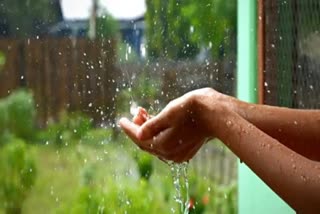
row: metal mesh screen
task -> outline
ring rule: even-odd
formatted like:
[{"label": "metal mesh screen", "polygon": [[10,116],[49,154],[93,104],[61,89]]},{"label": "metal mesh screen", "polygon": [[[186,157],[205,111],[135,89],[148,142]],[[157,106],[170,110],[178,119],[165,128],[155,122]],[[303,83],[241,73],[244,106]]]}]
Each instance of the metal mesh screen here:
[{"label": "metal mesh screen", "polygon": [[299,108],[320,108],[320,13],[320,0],[265,0],[263,4],[264,8],[264,69],[264,102],[267,104]]}]

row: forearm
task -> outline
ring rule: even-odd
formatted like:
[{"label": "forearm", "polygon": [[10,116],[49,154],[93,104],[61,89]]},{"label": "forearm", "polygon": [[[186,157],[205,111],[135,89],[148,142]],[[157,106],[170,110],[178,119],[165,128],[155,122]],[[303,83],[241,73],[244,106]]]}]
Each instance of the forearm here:
[{"label": "forearm", "polygon": [[258,129],[238,115],[233,112],[224,115],[218,126],[214,126],[212,131],[216,133],[217,137],[221,140],[243,161],[282,198],[295,209],[307,211],[307,209],[316,210],[320,209],[320,177],[319,163],[307,159],[290,150],[277,141]]},{"label": "forearm", "polygon": [[233,107],[238,114],[264,132],[276,139],[293,150],[313,160],[320,160],[320,138],[319,132],[320,130],[320,110],[303,110],[293,109],[263,105],[251,104],[243,102],[230,97],[229,102],[232,102]]}]

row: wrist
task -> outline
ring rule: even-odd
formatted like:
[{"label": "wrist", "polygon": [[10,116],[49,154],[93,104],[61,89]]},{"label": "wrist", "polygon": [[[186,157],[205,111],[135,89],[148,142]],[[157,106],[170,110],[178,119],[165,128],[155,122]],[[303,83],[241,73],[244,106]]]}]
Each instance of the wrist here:
[{"label": "wrist", "polygon": [[194,97],[194,102],[196,106],[195,107],[198,119],[202,125],[204,131],[208,133],[208,137],[216,137],[220,125],[231,111],[236,108],[236,105],[231,97],[218,92],[211,88],[207,88],[201,91],[203,93],[197,93]]}]

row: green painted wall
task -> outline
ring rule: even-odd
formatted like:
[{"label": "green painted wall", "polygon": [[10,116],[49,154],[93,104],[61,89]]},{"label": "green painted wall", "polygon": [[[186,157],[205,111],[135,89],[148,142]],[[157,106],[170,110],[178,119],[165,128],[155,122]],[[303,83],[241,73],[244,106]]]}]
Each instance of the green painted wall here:
[{"label": "green painted wall", "polygon": [[[253,103],[257,101],[257,32],[257,0],[238,0],[238,55],[237,94],[238,98],[245,101]],[[258,214],[281,213],[281,214],[294,213],[294,211],[281,199],[260,179],[244,164],[239,164],[238,171],[239,197],[239,214]]]}]

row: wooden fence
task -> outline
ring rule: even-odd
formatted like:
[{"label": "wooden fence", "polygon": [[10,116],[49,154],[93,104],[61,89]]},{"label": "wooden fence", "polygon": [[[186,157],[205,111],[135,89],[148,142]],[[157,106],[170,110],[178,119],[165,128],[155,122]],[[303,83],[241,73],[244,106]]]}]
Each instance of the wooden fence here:
[{"label": "wooden fence", "polygon": [[[8,96],[15,88],[25,87],[33,91],[37,110],[39,126],[45,126],[48,121],[58,119],[61,111],[82,111],[94,118],[95,122],[113,123],[117,114],[115,106],[118,91],[139,84],[138,79],[140,74],[146,73],[148,77],[142,80],[148,82],[151,78],[159,80],[159,84],[154,86],[158,91],[160,103],[165,104],[170,100],[192,89],[204,87],[212,87],[225,93],[234,94],[234,84],[235,56],[227,57],[223,61],[206,63],[161,61],[155,62],[144,62],[129,64],[116,64],[115,50],[112,43],[101,41],[58,39],[47,39],[43,40],[0,40],[0,50],[6,56],[5,65],[0,68],[0,97]],[[234,181],[236,177],[236,167],[235,156],[215,144],[207,144],[199,153],[192,163],[198,174],[208,179],[216,180],[220,183],[227,184]]]},{"label": "wooden fence", "polygon": [[40,126],[45,126],[48,121],[58,119],[61,111],[82,111],[89,115],[98,123],[113,123],[117,114],[115,106],[118,91],[133,84],[144,71],[149,77],[142,81],[148,81],[152,78],[159,80],[159,85],[154,85],[158,91],[160,102],[164,104],[170,100],[190,90],[208,86],[229,94],[233,94],[235,85],[233,76],[235,68],[235,56],[227,57],[221,62],[213,62],[197,63],[193,61],[174,62],[170,61],[146,62],[127,64],[117,64],[114,43],[106,41],[80,39],[74,40],[65,38],[59,39],[54,38],[41,40],[33,39],[23,40],[0,40],[0,50],[6,57],[6,64],[0,70],[0,97],[8,96],[15,88],[25,87],[32,90],[36,104],[38,116],[38,122]]},{"label": "wooden fence", "polygon": [[116,83],[115,78],[117,70],[115,66],[115,50],[112,42],[104,41],[93,41],[82,39],[73,40],[69,39],[47,39],[41,40],[29,39],[24,41],[10,40],[0,40],[0,49],[6,57],[6,62],[0,73],[0,96],[5,96],[11,93],[13,89],[21,87],[26,87],[32,90],[35,99],[39,121],[39,125],[45,125],[48,120],[58,118],[59,111],[68,110],[74,111],[79,110],[86,112],[95,119],[110,120],[114,120],[114,102],[112,101],[116,88]]}]

